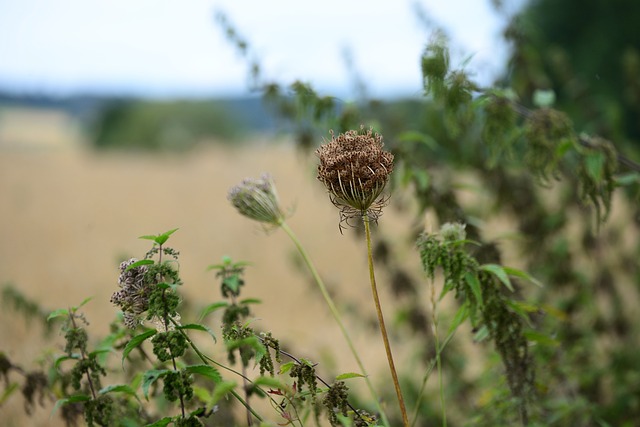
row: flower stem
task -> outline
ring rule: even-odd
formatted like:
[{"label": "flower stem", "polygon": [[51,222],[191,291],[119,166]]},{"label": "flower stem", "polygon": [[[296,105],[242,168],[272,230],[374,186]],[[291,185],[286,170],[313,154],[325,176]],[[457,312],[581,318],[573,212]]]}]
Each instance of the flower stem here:
[{"label": "flower stem", "polygon": [[343,335],[357,363],[371,394],[374,399],[377,409],[385,426],[390,425],[380,404],[380,401],[373,387],[368,374],[348,333],[343,323],[340,315],[324,283],[307,253],[295,234],[289,226],[283,221],[280,225],[293,242],[311,273]]},{"label": "flower stem", "polygon": [[438,333],[437,301],[436,298],[435,284],[432,279],[431,284],[432,319],[434,338],[435,338],[436,356],[436,361],[438,373],[439,388],[443,427],[447,427],[446,406],[445,401],[443,379],[441,361],[441,350]]},{"label": "flower stem", "polygon": [[370,226],[370,221],[368,215],[364,214],[362,218],[365,226],[365,231],[367,244],[368,262],[372,293],[378,318],[379,325],[385,348],[390,370],[391,372],[400,408],[404,426],[409,427],[409,422],[407,412],[395,367],[388,337],[376,285],[373,262]]}]

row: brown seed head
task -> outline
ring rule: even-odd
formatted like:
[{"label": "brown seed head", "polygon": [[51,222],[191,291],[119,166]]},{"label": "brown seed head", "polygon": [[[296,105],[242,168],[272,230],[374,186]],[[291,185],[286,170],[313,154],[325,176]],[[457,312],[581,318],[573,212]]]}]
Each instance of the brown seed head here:
[{"label": "brown seed head", "polygon": [[382,136],[362,126],[359,131],[351,130],[336,136],[331,132],[332,139],[326,144],[319,147],[316,151],[320,161],[318,168],[318,179],[325,185],[331,196],[331,200],[337,207],[341,208],[342,220],[347,220],[353,217],[367,214],[375,220],[379,216],[386,201],[382,194],[393,168],[393,155],[389,152],[383,150]]}]

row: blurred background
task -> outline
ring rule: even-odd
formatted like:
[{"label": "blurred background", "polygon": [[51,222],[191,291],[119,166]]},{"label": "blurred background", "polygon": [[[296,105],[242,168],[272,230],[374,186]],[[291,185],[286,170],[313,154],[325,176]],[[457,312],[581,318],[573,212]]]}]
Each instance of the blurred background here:
[{"label": "blurred background", "polygon": [[[93,296],[86,310],[92,334],[105,334],[116,310],[108,300],[117,287],[118,263],[128,256],[142,257],[149,247],[136,236],[180,228],[170,241],[182,254],[180,265],[187,297],[210,302],[219,298],[218,285],[206,268],[226,255],[249,262],[246,296],[260,298],[259,322],[276,336],[285,337],[301,356],[322,361],[329,373],[358,371],[344,345],[333,337],[338,331],[298,263],[289,241],[279,232],[269,234],[233,210],[225,198],[229,188],[246,177],[272,173],[284,205],[293,209],[290,222],[334,290],[347,304],[360,346],[369,348],[366,363],[384,369],[382,344],[368,338],[371,327],[355,321],[359,315],[371,317],[363,244],[338,230],[338,213],[315,178],[314,150],[334,127],[313,126],[324,119],[323,111],[307,114],[303,96],[307,91],[341,114],[357,109],[364,111],[391,147],[403,129],[428,128],[435,118],[424,120],[430,98],[424,96],[420,58],[428,42],[443,36],[449,42],[452,66],[465,68],[480,87],[505,84],[529,101],[538,89],[552,90],[557,107],[568,112],[577,129],[599,133],[632,153],[640,139],[640,3],[633,1],[454,0],[351,2],[332,0],[314,3],[289,1],[172,1],[0,0],[0,285],[17,289],[47,311],[76,304]],[[410,245],[417,229],[435,227],[429,216],[416,217],[411,198],[399,192],[386,212],[377,233],[393,241],[397,262],[420,278],[419,258]],[[40,326],[27,324],[11,309],[1,315],[0,350],[16,360],[37,364],[45,347],[56,351],[56,335],[45,339]],[[510,232],[510,224],[497,220],[487,231],[489,236]],[[50,424],[49,410],[41,410],[36,419],[40,426]],[[472,204],[478,198],[461,187],[461,198]],[[22,407],[1,406],[19,419]],[[428,130],[435,141],[442,141],[435,130]],[[475,185],[473,175],[460,180]]]}]

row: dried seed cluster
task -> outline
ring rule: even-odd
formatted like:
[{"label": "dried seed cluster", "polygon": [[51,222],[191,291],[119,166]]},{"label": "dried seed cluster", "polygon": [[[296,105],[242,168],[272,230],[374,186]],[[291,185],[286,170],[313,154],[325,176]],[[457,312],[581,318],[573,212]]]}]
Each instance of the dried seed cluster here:
[{"label": "dried seed cluster", "polygon": [[318,168],[318,178],[326,187],[330,194],[332,202],[341,210],[341,220],[345,221],[358,216],[369,215],[371,219],[377,220],[386,201],[382,194],[393,168],[393,154],[384,150],[381,136],[370,129],[366,130],[362,126],[359,131],[351,130],[336,136],[331,132],[332,140],[317,149],[316,153],[320,161]]},{"label": "dried seed cluster", "polygon": [[121,308],[123,312],[125,325],[130,328],[134,328],[140,324],[140,315],[148,309],[149,305],[149,298],[151,291],[151,287],[146,285],[145,278],[147,267],[143,265],[127,270],[127,268],[139,260],[132,258],[127,261],[121,262],[120,267],[121,273],[118,280],[118,285],[122,288],[111,296],[110,301]]}]

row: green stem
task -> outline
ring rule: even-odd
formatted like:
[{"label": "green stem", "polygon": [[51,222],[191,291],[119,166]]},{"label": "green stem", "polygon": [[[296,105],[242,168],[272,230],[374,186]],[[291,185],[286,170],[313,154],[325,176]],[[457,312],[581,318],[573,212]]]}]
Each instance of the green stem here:
[{"label": "green stem", "polygon": [[435,284],[432,279],[431,286],[432,317],[432,321],[434,326],[434,333],[436,352],[436,361],[438,373],[440,399],[443,421],[443,427],[447,427],[446,407],[444,393],[443,377],[442,372],[440,348],[438,333],[437,303],[435,288]]},{"label": "green stem", "polygon": [[332,314],[340,329],[357,363],[372,396],[375,402],[376,408],[380,415],[385,426],[389,426],[388,420],[380,404],[380,400],[377,395],[369,378],[369,376],[347,331],[343,323],[340,315],[324,283],[307,253],[295,234],[289,226],[283,220],[281,227],[293,242],[311,273]]},{"label": "green stem", "polygon": [[[412,427],[416,424],[420,408],[420,402],[421,402],[425,392],[428,379],[432,371],[437,363],[437,359],[435,356],[430,362],[425,372],[419,393],[417,398],[413,416],[413,420],[411,424]],[[441,346],[436,351],[436,355],[438,358],[444,350],[455,334],[456,330],[453,330],[447,337],[443,342]]]},{"label": "green stem", "polygon": [[400,408],[404,426],[409,427],[407,412],[394,363],[390,345],[379,298],[375,278],[372,251],[370,225],[370,221],[368,215],[364,213],[363,219],[365,230],[367,245],[368,263],[370,276],[371,288],[374,301],[379,323],[379,325],[383,340],[390,369],[392,376],[397,397]]}]

